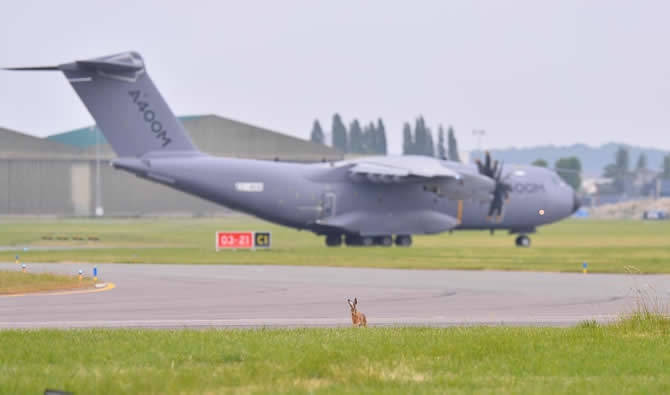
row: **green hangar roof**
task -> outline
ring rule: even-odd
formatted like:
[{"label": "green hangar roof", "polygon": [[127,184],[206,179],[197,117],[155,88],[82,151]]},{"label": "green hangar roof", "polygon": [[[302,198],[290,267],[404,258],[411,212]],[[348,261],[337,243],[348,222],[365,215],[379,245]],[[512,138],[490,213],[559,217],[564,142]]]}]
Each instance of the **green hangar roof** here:
[{"label": "green hangar roof", "polygon": [[46,137],[47,140],[54,141],[80,149],[85,149],[95,145],[99,142],[103,144],[107,142],[103,135],[99,131],[97,127],[87,127],[57,134]]}]

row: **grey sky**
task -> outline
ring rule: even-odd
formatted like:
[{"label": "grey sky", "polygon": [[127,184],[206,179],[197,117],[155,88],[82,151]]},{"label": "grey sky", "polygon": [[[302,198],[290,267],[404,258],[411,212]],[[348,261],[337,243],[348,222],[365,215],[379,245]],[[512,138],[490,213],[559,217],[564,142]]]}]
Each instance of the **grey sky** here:
[{"label": "grey sky", "polygon": [[[333,112],[338,111],[348,123],[354,116],[364,123],[381,116],[386,123],[392,152],[400,152],[402,123],[422,114],[434,131],[439,123],[452,124],[464,149],[474,147],[473,129],[486,129],[485,146],[498,147],[618,141],[670,149],[670,53],[666,48],[670,30],[670,1],[433,1],[397,2],[385,0],[365,1],[121,1],[106,2],[76,1],[6,1],[1,3],[0,65],[47,65],[130,50],[140,50],[154,80],[176,114],[214,113],[306,138],[316,116],[328,132]],[[0,125],[41,136],[90,124],[91,118],[62,75],[49,73],[25,74],[0,72]]]}]

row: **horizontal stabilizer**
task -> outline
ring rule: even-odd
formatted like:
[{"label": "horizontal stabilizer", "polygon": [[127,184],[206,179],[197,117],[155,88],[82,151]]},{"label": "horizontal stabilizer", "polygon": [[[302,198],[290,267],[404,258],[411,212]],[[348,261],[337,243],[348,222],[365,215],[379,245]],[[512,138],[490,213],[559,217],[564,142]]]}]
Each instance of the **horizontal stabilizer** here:
[{"label": "horizontal stabilizer", "polygon": [[38,66],[34,67],[11,67],[3,68],[4,70],[19,71],[58,71],[61,69],[57,66]]},{"label": "horizontal stabilizer", "polygon": [[144,62],[138,54],[131,52],[127,52],[125,53],[117,54],[93,59],[76,61],[77,65],[84,68],[89,68],[112,72],[137,72],[144,69]]}]

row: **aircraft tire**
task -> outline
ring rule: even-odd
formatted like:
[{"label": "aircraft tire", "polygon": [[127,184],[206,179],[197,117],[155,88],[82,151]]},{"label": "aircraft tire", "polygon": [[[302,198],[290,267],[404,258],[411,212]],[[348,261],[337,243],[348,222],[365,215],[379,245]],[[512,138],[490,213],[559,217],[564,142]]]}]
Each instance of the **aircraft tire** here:
[{"label": "aircraft tire", "polygon": [[369,236],[366,236],[361,238],[361,245],[368,247],[372,246],[375,244],[375,240],[374,238]]},{"label": "aircraft tire", "polygon": [[387,236],[381,236],[376,238],[376,244],[385,247],[389,247],[393,245],[393,237],[389,235]]},{"label": "aircraft tire", "polygon": [[328,247],[339,247],[342,243],[342,239],[341,235],[337,234],[330,234],[332,235],[327,235],[325,239],[325,242]]},{"label": "aircraft tire", "polygon": [[517,247],[527,248],[531,246],[531,242],[530,238],[526,235],[521,235],[516,238],[515,243]]},{"label": "aircraft tire", "polygon": [[401,247],[408,247],[412,244],[412,240],[411,235],[397,235],[395,241],[396,246]]},{"label": "aircraft tire", "polygon": [[345,238],[345,244],[348,246],[358,246],[362,245],[360,236],[348,235],[346,235]]}]

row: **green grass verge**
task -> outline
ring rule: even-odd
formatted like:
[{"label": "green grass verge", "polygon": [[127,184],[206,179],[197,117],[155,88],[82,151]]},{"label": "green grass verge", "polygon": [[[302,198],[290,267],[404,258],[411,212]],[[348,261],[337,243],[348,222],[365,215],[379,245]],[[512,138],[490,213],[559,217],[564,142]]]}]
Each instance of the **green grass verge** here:
[{"label": "green grass verge", "polygon": [[[243,217],[199,219],[141,219],[117,220],[67,219],[63,220],[45,219],[14,220],[0,224],[0,245],[33,246],[66,246],[77,247],[94,246],[99,248],[62,251],[37,251],[19,252],[22,261],[37,262],[195,263],[262,264],[401,268],[527,270],[577,272],[582,270],[582,262],[587,261],[591,272],[624,273],[629,266],[634,266],[644,273],[670,273],[670,222],[612,221],[583,221],[571,220],[540,228],[540,233],[533,235],[533,247],[526,249],[515,248],[512,237],[501,231],[492,237],[486,232],[455,232],[451,235],[417,236],[412,248],[326,248],[321,237]],[[266,251],[214,251],[214,233],[218,230],[270,230],[273,235],[273,249]],[[100,241],[42,240],[45,235],[86,237],[95,235]],[[12,262],[17,251],[1,251],[0,261]]]},{"label": "green grass verge", "polygon": [[309,392],[448,393],[667,393],[670,385],[670,322],[666,318],[639,316],[608,326],[587,323],[573,328],[510,328],[502,327],[245,330],[0,330],[0,393],[39,393],[48,387],[83,393],[305,393]]},{"label": "green grass verge", "polygon": [[46,273],[40,273],[36,274],[30,273],[23,273],[17,264],[17,271],[0,271],[0,295],[17,294],[40,292],[89,288],[93,286],[93,281],[89,278],[83,278],[80,283],[77,276],[61,275]]}]

